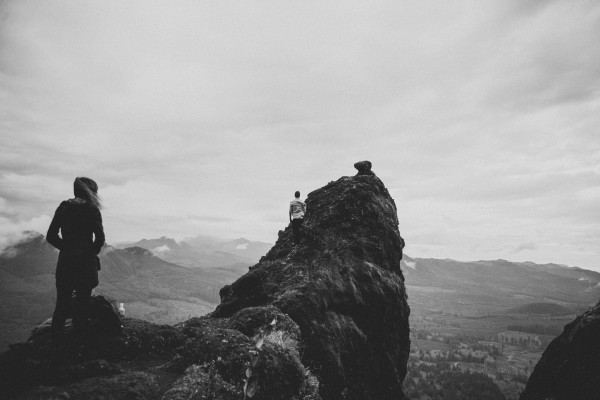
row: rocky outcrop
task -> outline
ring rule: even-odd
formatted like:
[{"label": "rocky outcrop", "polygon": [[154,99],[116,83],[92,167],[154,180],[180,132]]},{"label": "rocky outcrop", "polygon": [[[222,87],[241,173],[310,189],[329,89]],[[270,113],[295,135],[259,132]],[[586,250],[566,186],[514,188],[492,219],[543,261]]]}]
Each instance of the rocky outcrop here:
[{"label": "rocky outcrop", "polygon": [[274,307],[290,317],[300,328],[300,345],[303,364],[316,374],[320,382],[320,393],[323,399],[375,399],[379,400],[404,398],[402,387],[410,347],[408,319],[409,313],[400,265],[403,241],[399,234],[396,205],[380,179],[370,172],[370,161],[357,164],[358,174],[353,177],[343,177],[309,194],[306,200],[307,210],[303,225],[301,244],[295,245],[289,228],[279,234],[279,240],[266,256],[244,276],[221,290],[222,301],[211,317],[225,318],[250,307]]},{"label": "rocky outcrop", "polygon": [[554,339],[544,352],[529,379],[526,387],[519,400],[579,400],[600,399],[600,302],[597,305],[589,309],[565,327],[563,333]]},{"label": "rocky outcrop", "polygon": [[396,206],[382,182],[372,172],[370,162],[362,162],[357,176],[341,178],[311,193],[306,199],[307,211],[299,244],[294,244],[291,227],[280,232],[278,242],[248,273],[221,290],[222,302],[211,315],[190,319],[174,326],[154,324],[130,318],[120,318],[114,304],[104,299],[94,298],[92,312],[93,331],[83,349],[67,340],[61,348],[51,344],[48,324],[38,327],[28,341],[14,345],[0,357],[0,398],[32,399],[47,398],[126,399],[163,399],[168,400],[198,398],[229,400],[247,398],[259,400],[370,400],[405,399],[402,387],[410,347],[408,321],[409,311],[400,263],[404,243],[399,233]]},{"label": "rocky outcrop", "polygon": [[[226,319],[204,317],[191,319],[175,326],[159,325],[131,318],[120,319],[115,311],[109,318],[106,313],[114,307],[104,307],[108,302],[100,297],[94,297],[92,312],[93,331],[82,348],[74,346],[70,324],[67,324],[65,343],[60,346],[52,344],[49,324],[43,324],[36,328],[29,340],[13,345],[10,350],[0,355],[0,399],[163,399],[168,400],[198,398],[221,400],[238,400],[244,398],[244,393],[252,393],[254,399],[318,400],[318,382],[302,365],[294,337],[299,333],[297,325],[278,310],[269,307],[244,310]],[[270,332],[264,332],[261,323],[269,319]],[[119,319],[118,330],[114,325],[114,318]],[[242,332],[253,332],[250,337]]]}]

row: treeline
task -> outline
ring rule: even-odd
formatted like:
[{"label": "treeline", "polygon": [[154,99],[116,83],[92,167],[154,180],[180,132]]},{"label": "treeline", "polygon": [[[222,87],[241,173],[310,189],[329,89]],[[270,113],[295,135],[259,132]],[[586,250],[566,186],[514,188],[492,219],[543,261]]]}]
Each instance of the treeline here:
[{"label": "treeline", "polygon": [[543,346],[541,339],[533,339],[530,337],[518,337],[510,336],[512,337],[505,336],[501,337],[502,343],[504,343],[512,346],[516,346],[524,348],[532,348],[530,347],[537,348]]},{"label": "treeline", "polygon": [[514,325],[507,325],[507,330],[512,331],[542,335],[555,336],[559,335],[563,330],[559,327],[555,326],[543,325],[539,324],[523,325],[516,324]]},{"label": "treeline", "polygon": [[[441,363],[448,362],[446,363],[457,362],[476,363],[483,364],[488,355],[478,356],[470,352],[463,354],[456,350],[451,350],[445,351],[432,355],[428,353],[423,350],[419,350],[419,360],[429,362]],[[496,356],[500,354],[500,350],[496,349],[492,349],[494,355]]]},{"label": "treeline", "polygon": [[406,377],[404,383],[405,392],[408,398],[418,399],[421,398],[427,398],[433,400],[505,400],[505,397],[498,387],[491,378],[484,374],[458,370],[452,368],[447,365],[439,364],[433,368],[430,366],[412,364]]}]

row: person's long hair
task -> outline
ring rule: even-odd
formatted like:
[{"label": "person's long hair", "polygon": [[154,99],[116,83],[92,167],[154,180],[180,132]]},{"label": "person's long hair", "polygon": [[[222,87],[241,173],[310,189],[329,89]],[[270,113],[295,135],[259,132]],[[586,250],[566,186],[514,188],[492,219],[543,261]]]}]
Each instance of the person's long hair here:
[{"label": "person's long hair", "polygon": [[97,183],[93,180],[89,178],[85,177],[77,177],[74,182],[74,193],[75,197],[82,199],[86,201],[99,209],[102,209],[101,200],[98,194],[98,187]]}]

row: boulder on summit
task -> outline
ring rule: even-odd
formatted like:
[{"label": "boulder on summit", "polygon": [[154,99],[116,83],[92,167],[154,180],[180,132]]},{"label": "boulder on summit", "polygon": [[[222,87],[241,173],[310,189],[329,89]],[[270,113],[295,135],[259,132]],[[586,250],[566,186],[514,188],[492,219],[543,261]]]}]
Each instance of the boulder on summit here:
[{"label": "boulder on summit", "polygon": [[355,162],[354,166],[358,171],[357,175],[376,175],[371,170],[372,165],[370,161],[361,161],[356,163]]}]

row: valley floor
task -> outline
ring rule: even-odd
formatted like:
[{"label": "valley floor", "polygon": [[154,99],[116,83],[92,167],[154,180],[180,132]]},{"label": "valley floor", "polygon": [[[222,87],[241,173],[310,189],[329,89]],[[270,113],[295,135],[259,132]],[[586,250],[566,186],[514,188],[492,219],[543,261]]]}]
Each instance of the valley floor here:
[{"label": "valley floor", "polygon": [[[480,385],[496,386],[507,400],[516,400],[524,388],[528,378],[547,345],[555,335],[540,334],[535,331],[560,333],[564,325],[573,319],[575,315],[566,315],[561,317],[489,314],[477,315],[467,315],[428,310],[416,304],[411,311],[411,351],[408,368],[408,374],[404,384],[408,397],[416,399],[436,399],[436,392],[440,395],[439,399],[450,398],[448,391],[459,389],[444,387],[440,380],[445,373],[462,374],[466,380],[481,379]],[[463,393],[460,398],[464,400],[469,399],[468,395]]]}]

